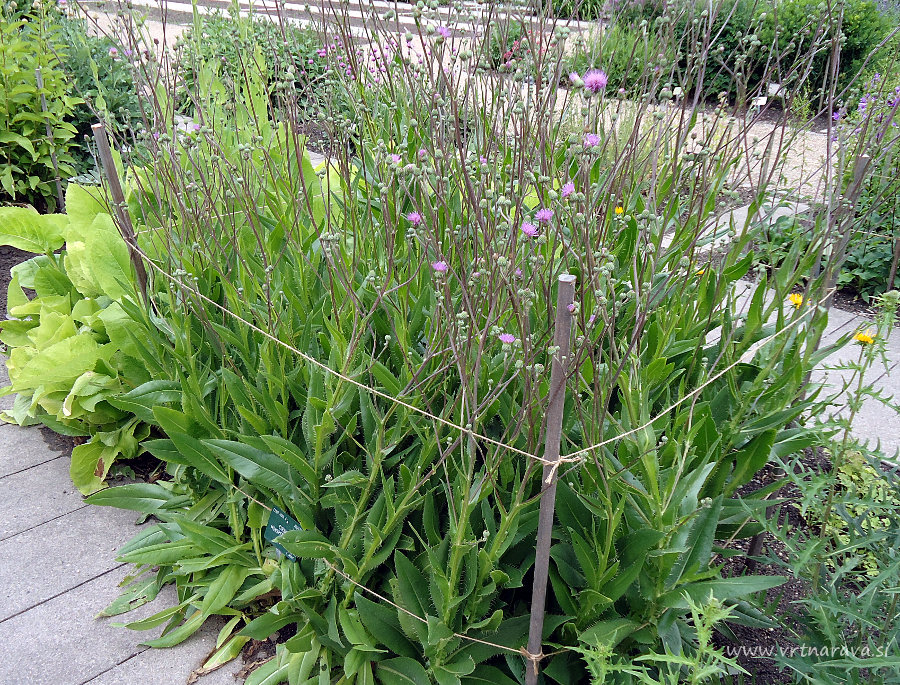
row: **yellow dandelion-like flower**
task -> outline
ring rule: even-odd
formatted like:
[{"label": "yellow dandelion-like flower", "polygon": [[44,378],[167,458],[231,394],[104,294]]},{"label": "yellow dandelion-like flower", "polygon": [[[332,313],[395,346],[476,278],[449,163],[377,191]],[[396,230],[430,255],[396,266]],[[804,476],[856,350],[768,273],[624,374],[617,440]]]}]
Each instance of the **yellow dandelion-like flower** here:
[{"label": "yellow dandelion-like flower", "polygon": [[803,305],[804,299],[802,295],[798,293],[792,293],[788,299],[791,304],[797,309],[798,309]]},{"label": "yellow dandelion-like flower", "polygon": [[697,276],[701,276],[705,274],[706,271],[705,268],[700,268],[696,273]]},{"label": "yellow dandelion-like flower", "polygon": [[616,215],[622,215],[624,212],[624,208],[621,206],[616,206],[614,210]]},{"label": "yellow dandelion-like flower", "polygon": [[857,332],[854,336],[854,340],[862,345],[869,345],[873,344],[875,340],[875,335],[869,330]]}]

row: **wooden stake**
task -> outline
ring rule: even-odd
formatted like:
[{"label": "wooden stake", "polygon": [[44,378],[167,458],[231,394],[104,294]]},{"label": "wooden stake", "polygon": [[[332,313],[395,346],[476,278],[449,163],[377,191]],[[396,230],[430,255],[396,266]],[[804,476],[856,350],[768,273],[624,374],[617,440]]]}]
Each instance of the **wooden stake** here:
[{"label": "wooden stake", "polygon": [[542,657],[542,639],[553,523],[554,519],[558,469],[555,463],[559,460],[562,423],[565,399],[565,388],[570,349],[571,330],[573,317],[569,307],[574,301],[576,276],[566,274],[559,276],[554,338],[554,344],[558,351],[552,358],[550,389],[544,452],[545,465],[543,471],[544,488],[540,503],[531,609],[529,637],[527,650],[529,662],[526,666],[526,685],[536,685],[539,672],[539,664]]},{"label": "wooden stake", "polygon": [[109,144],[107,133],[102,123],[98,123],[91,126],[94,135],[102,168],[108,182],[118,228],[123,239],[127,244],[131,261],[135,271],[138,288],[142,296],[147,297],[147,274],[140,254],[138,250],[136,237],[129,216],[124,195]]},{"label": "wooden stake", "polygon": [[[61,213],[65,213],[65,198],[62,187],[55,148],[53,132],[49,117],[46,117],[45,122],[47,139],[50,146],[50,156],[55,175],[55,181],[57,193],[58,205],[57,211]],[[40,93],[40,101],[42,113],[46,116],[48,112],[46,97],[44,91],[44,85],[41,68],[35,68],[36,85]]]}]

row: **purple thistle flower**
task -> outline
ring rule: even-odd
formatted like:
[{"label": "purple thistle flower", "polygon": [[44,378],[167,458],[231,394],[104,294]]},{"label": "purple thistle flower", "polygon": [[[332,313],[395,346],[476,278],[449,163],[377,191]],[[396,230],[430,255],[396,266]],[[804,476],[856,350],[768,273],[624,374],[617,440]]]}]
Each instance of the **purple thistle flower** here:
[{"label": "purple thistle flower", "polygon": [[522,222],[520,229],[523,234],[529,237],[533,237],[538,234],[538,230],[532,223],[528,222]]},{"label": "purple thistle flower", "polygon": [[504,344],[510,344],[514,343],[516,339],[515,336],[509,333],[501,333],[498,337],[500,341]]},{"label": "purple thistle flower", "polygon": [[422,148],[418,150],[417,154],[418,158],[420,161],[424,161],[427,157],[428,153],[426,152],[428,151],[423,148]]},{"label": "purple thistle flower", "polygon": [[561,198],[567,198],[575,192],[575,186],[573,182],[569,181],[561,187]]},{"label": "purple thistle flower", "polygon": [[439,26],[436,30],[439,35],[444,38],[447,39],[450,37],[451,33],[450,29],[444,26]]},{"label": "purple thistle flower", "polygon": [[400,155],[396,154],[392,154],[390,155],[391,161],[395,164],[399,164],[401,160],[401,159]]},{"label": "purple thistle flower", "polygon": [[567,309],[570,313],[574,313],[575,311],[575,304],[573,303],[569,303],[571,304],[567,305]]},{"label": "purple thistle flower", "polygon": [[514,274],[516,278],[521,278],[523,274],[521,268],[516,268]]},{"label": "purple thistle flower", "polygon": [[607,74],[603,71],[599,69],[594,69],[589,71],[584,75],[583,80],[585,89],[590,91],[595,94],[607,86],[608,80]]},{"label": "purple thistle flower", "polygon": [[597,146],[601,143],[599,136],[593,133],[589,133],[584,135],[584,147],[593,147]]},{"label": "purple thistle flower", "polygon": [[537,211],[535,215],[535,219],[540,223],[548,223],[552,220],[553,216],[553,211],[548,208],[542,208]]},{"label": "purple thistle flower", "polygon": [[118,56],[118,52],[117,48],[113,47],[110,47],[108,53],[110,57],[115,58]]},{"label": "purple thistle flower", "polygon": [[432,263],[431,266],[434,271],[442,274],[447,272],[449,267],[445,261],[441,260]]},{"label": "purple thistle flower", "polygon": [[577,72],[573,71],[574,72],[570,72],[568,76],[570,83],[575,84],[577,84],[581,79],[581,78]]},{"label": "purple thistle flower", "polygon": [[418,226],[422,225],[423,221],[423,216],[418,212],[414,211],[407,214],[406,219],[414,226]]},{"label": "purple thistle flower", "polygon": [[196,133],[200,131],[202,127],[201,124],[197,123],[193,123],[189,126],[191,131]]}]

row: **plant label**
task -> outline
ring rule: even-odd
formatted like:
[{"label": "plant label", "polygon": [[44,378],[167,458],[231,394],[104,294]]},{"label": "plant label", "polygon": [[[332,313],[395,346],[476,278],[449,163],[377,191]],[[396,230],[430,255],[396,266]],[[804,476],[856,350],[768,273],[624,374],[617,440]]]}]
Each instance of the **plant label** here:
[{"label": "plant label", "polygon": [[296,557],[285,549],[284,547],[274,542],[281,535],[289,531],[302,530],[302,526],[290,516],[277,507],[273,507],[271,511],[267,525],[264,532],[264,538],[273,544],[279,554],[283,554],[292,561],[296,561]]}]

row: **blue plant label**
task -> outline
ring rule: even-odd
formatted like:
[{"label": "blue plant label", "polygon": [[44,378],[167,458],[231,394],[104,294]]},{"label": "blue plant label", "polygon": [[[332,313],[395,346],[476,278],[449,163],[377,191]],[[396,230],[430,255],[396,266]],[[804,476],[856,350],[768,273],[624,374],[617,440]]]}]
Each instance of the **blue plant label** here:
[{"label": "blue plant label", "polygon": [[296,561],[296,557],[275,541],[279,537],[283,534],[289,531],[302,530],[302,525],[277,507],[273,507],[270,514],[264,533],[265,540],[272,543],[278,551],[292,561]]}]

